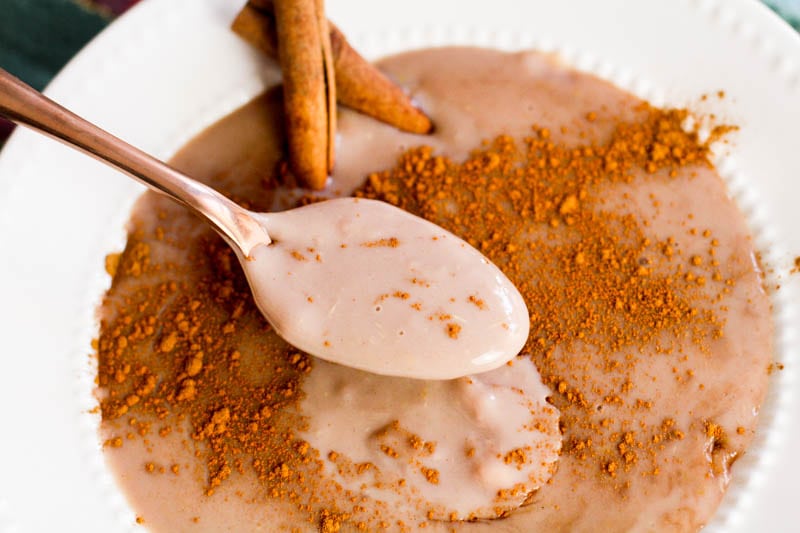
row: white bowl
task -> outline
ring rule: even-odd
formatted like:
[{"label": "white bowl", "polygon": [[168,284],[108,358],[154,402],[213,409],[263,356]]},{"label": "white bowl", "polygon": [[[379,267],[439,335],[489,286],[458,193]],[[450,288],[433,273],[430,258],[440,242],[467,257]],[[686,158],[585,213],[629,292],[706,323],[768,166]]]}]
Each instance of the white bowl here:
[{"label": "white bowl", "polygon": [[[800,254],[798,203],[800,196],[800,36],[756,0],[573,0],[566,2],[539,0],[360,2],[356,0],[330,0],[329,15],[345,32],[355,47],[371,58],[420,46],[466,44],[508,49],[536,48],[560,53],[569,63],[607,79],[658,105],[697,105],[699,95],[724,90],[728,97],[704,102],[702,108],[742,127],[729,154],[718,165],[749,222],[768,266],[775,305],[777,358],[787,369],[774,373],[757,440],[744,458],[736,463],[733,483],[710,529],[730,531],[792,531],[799,516],[794,489],[800,476],[800,409],[796,377],[800,275],[789,275],[793,257]],[[89,355],[96,328],[94,310],[109,281],[102,268],[104,254],[122,247],[128,208],[142,188],[98,163],[28,131],[17,130],[0,156],[0,441],[0,531],[117,531],[134,529],[134,515],[105,466],[96,431],[98,416],[90,414],[94,371]],[[103,127],[165,159],[192,136],[276,81],[265,72],[263,59],[226,28],[243,2],[224,0],[149,0],[138,5],[89,44],[49,85],[47,94]]]}]

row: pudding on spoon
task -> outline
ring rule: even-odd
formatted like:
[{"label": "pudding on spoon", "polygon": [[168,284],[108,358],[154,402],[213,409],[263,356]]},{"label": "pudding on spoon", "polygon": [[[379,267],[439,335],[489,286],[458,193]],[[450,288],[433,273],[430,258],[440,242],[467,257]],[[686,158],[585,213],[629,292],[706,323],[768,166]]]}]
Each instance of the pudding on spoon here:
[{"label": "pudding on spoon", "polygon": [[242,264],[260,310],[283,338],[304,351],[333,362],[379,374],[428,379],[449,379],[494,369],[514,358],[526,343],[530,322],[524,299],[510,281],[494,264],[463,240],[440,227],[383,202],[342,197],[278,213],[255,215],[269,231],[272,242],[269,246],[255,246]]}]

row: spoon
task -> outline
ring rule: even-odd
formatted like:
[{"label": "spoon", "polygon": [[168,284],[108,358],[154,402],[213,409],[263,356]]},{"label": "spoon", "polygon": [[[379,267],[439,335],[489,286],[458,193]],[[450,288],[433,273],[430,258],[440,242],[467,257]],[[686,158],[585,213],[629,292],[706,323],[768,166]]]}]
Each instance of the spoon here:
[{"label": "spoon", "polygon": [[258,213],[246,210],[219,193],[84,120],[0,69],[0,114],[95,157],[153,189],[178,201],[210,224],[236,252],[252,290],[256,304],[276,332],[291,345],[322,359],[379,374],[428,379],[449,379],[493,369],[514,358],[528,339],[529,315],[521,294],[498,268],[466,242],[434,224],[380,201],[344,197],[278,213]]}]

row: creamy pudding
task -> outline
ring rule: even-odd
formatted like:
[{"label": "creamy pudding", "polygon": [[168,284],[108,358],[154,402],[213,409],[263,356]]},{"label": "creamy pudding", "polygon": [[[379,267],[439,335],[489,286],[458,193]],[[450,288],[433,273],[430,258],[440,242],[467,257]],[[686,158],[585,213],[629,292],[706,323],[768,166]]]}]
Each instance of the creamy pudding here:
[{"label": "creamy pudding", "polygon": [[709,160],[709,142],[682,128],[686,112],[654,109],[608,83],[559,65],[552,58],[534,53],[509,54],[477,49],[439,49],[409,53],[383,61],[382,67],[409,90],[437,124],[433,136],[408,135],[346,109],[340,110],[338,162],[331,184],[321,196],[305,197],[280,183],[283,136],[278,94],[269,92],[203,132],[175,157],[172,163],[254,210],[278,209],[350,193],[388,202],[444,227],[483,252],[517,285],[530,312],[530,333],[519,357],[506,366],[459,380],[427,381],[378,376],[316,360],[287,345],[270,329],[255,306],[236,258],[210,229],[171,201],[146,192],[132,213],[126,250],[108,261],[114,280],[101,308],[98,383],[106,457],[144,525],[155,531],[318,530],[672,531],[695,531],[710,520],[753,436],[772,354],[771,311],[746,225]]}]

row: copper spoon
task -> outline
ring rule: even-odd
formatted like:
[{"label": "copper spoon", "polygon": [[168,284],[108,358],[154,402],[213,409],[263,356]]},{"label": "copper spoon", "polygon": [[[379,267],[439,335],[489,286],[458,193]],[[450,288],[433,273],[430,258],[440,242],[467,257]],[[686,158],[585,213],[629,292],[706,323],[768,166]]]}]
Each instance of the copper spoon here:
[{"label": "copper spoon", "polygon": [[[336,199],[278,213],[257,213],[246,210],[219,193],[84,120],[0,69],[0,115],[61,141],[88,154],[181,203],[210,224],[236,252],[253,291],[257,305],[279,335],[293,345],[320,358],[376,373],[428,379],[448,379],[493,369],[516,356],[527,338],[529,323],[527,309],[520,293],[500,270],[467,243],[439,227],[388,204],[372,200]],[[472,308],[460,314],[465,327],[458,343],[434,322],[418,318],[412,311],[374,314],[374,297],[389,285],[407,282],[409,269],[424,267],[432,275],[439,273],[438,292],[428,293],[431,306],[447,305],[443,291],[465,290],[466,286],[484,291],[489,311],[472,317]],[[340,239],[364,237],[388,238],[400,227],[407,244],[394,252],[373,250],[369,255],[353,255],[358,245],[343,253]],[[287,266],[280,261],[295,248],[306,250],[312,247],[326,249],[326,261]],[[294,301],[310,291],[318,293],[318,306],[310,308]],[[337,338],[333,343],[328,341],[329,334]]]}]

